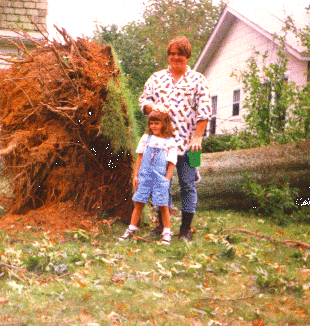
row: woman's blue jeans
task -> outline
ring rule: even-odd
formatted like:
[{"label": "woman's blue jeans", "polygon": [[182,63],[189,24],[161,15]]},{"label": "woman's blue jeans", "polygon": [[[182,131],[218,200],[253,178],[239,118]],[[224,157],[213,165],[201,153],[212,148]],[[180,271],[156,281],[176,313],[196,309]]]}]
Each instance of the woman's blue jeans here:
[{"label": "woman's blue jeans", "polygon": [[[184,156],[178,156],[176,167],[179,181],[180,188],[181,202],[181,211],[187,213],[195,213],[197,202],[197,192],[195,180],[196,168],[191,167],[189,161],[188,152],[185,152]],[[168,205],[169,209],[172,209],[172,195],[171,186],[172,178],[171,180],[169,190],[169,203]]]}]

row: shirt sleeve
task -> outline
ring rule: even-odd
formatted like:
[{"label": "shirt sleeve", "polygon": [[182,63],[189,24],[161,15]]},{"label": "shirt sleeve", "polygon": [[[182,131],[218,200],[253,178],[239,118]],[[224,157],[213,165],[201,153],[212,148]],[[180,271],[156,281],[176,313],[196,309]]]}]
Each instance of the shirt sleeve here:
[{"label": "shirt sleeve", "polygon": [[155,98],[153,92],[153,76],[151,76],[146,82],[144,86],[144,89],[142,94],[139,98],[139,105],[142,112],[145,115],[143,110],[144,106],[153,104],[155,102]]},{"label": "shirt sleeve", "polygon": [[141,138],[137,147],[136,152],[136,153],[141,154],[143,154],[145,152],[146,146],[147,136],[149,135],[145,134],[141,137]]},{"label": "shirt sleeve", "polygon": [[168,162],[172,162],[175,166],[177,162],[177,146],[175,141],[172,137],[169,141],[168,146],[168,151],[167,160]]},{"label": "shirt sleeve", "polygon": [[210,96],[209,87],[206,78],[202,75],[200,75],[200,81],[198,85],[197,95],[196,96],[196,102],[197,122],[202,120],[206,120],[210,121],[211,119],[211,100]]}]

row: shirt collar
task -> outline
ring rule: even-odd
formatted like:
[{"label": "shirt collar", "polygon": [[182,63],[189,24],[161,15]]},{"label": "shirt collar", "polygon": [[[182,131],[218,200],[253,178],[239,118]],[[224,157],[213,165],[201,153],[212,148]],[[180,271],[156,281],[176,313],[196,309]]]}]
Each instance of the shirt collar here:
[{"label": "shirt collar", "polygon": [[[187,68],[183,76],[184,77],[188,75],[191,70],[190,66],[188,65],[185,67]],[[169,75],[172,76],[171,69],[170,71],[171,67],[170,65],[169,65],[167,70]]]}]

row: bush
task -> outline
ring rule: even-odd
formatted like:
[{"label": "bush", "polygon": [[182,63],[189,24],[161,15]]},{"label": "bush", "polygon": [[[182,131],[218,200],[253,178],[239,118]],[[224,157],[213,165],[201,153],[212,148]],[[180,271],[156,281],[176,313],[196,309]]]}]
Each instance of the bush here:
[{"label": "bush", "polygon": [[256,208],[256,212],[264,215],[265,216],[274,217],[281,224],[284,222],[283,217],[293,213],[297,208],[295,202],[298,195],[299,189],[295,188],[290,188],[289,183],[285,183],[285,184],[282,188],[278,188],[275,184],[265,188],[257,183],[252,182],[246,177],[243,185],[243,189],[245,193],[253,203]]},{"label": "bush", "polygon": [[254,148],[259,147],[263,145],[263,143],[257,136],[257,135],[250,132],[246,130],[241,130],[231,135],[230,142],[231,149],[237,150],[240,149]]},{"label": "bush", "polygon": [[202,140],[202,152],[205,153],[209,153],[227,151],[231,149],[231,142],[230,140],[232,135],[227,133],[226,134],[218,135],[213,135],[213,134],[206,138]]},{"label": "bush", "polygon": [[227,133],[216,135],[213,134],[202,140],[202,153],[208,153],[219,152],[233,150],[237,150],[241,149],[254,148],[262,146],[263,144],[256,135],[246,130],[238,131],[236,130],[233,134]]}]

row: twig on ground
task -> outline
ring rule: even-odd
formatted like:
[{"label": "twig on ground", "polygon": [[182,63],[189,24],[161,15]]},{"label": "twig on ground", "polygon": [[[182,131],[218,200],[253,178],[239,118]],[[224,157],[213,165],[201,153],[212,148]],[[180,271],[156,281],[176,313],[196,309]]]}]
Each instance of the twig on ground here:
[{"label": "twig on ground", "polygon": [[32,243],[37,241],[34,240],[26,239],[12,238],[10,239],[10,243],[17,242],[27,242]]},{"label": "twig on ground", "polygon": [[166,295],[169,295],[169,292],[156,285],[154,286]]},{"label": "twig on ground", "polygon": [[199,299],[197,300],[203,300],[220,301],[238,301],[243,300],[250,299],[261,293],[262,292],[257,292],[252,295],[243,297],[235,298],[221,298],[207,297]]},{"label": "twig on ground", "polygon": [[69,273],[62,274],[55,277],[51,277],[47,279],[39,281],[39,282],[44,283],[50,282],[56,280],[56,281],[61,278],[67,276],[71,274],[72,273],[67,272]]},{"label": "twig on ground", "polygon": [[152,243],[155,243],[156,245],[156,241],[151,240],[135,235],[134,236],[133,234],[132,239],[136,240],[141,241]]},{"label": "twig on ground", "polygon": [[306,248],[310,248],[310,244],[303,242],[291,240],[279,240],[274,238],[270,236],[264,235],[254,232],[243,229],[224,229],[226,230],[222,230],[219,234],[220,235],[223,233],[242,233],[251,235],[262,239],[266,239],[274,243],[281,243],[285,245],[292,246],[296,246]]},{"label": "twig on ground", "polygon": [[16,266],[3,263],[0,263],[0,267],[3,267],[15,270],[22,271],[23,271],[23,269],[19,267]]},{"label": "twig on ground", "polygon": [[110,221],[109,220],[109,225],[110,227],[114,224],[119,220],[121,219],[118,215],[116,218]]},{"label": "twig on ground", "polygon": [[[23,273],[24,272],[28,272],[21,268],[13,265],[2,263],[0,263],[0,267],[2,267],[10,269],[11,271],[10,273],[16,278],[22,281],[27,282],[28,282],[28,280]],[[18,271],[20,275],[20,276],[15,273],[14,270]]]}]

